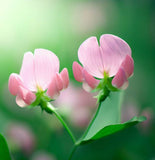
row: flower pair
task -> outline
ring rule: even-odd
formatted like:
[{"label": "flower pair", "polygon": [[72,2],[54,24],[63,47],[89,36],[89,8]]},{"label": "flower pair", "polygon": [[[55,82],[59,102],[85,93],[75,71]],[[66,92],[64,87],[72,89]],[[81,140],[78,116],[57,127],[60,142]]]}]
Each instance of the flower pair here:
[{"label": "flower pair", "polygon": [[[88,91],[96,88],[99,84],[101,79],[105,79],[105,74],[107,78],[108,77],[112,77],[112,85],[117,88],[121,89],[125,89],[128,85],[128,78],[133,74],[134,64],[133,60],[131,56],[131,50],[129,46],[125,41],[118,37],[110,34],[106,34],[101,36],[100,41],[100,47],[98,44],[96,37],[91,37],[82,43],[78,51],[79,60],[83,66],[83,67],[76,62],[73,63],[73,71],[75,79],[80,82],[83,82],[83,88]],[[58,95],[61,90],[67,88],[69,83],[68,71],[65,67],[59,75],[59,61],[56,55],[50,51],[43,49],[36,49],[33,56],[32,52],[27,52],[24,56],[22,67],[19,75],[14,73],[10,75],[9,82],[9,89],[11,94],[16,95],[16,103],[21,107],[29,105],[36,100],[37,93],[45,94],[49,98],[53,99]]]}]

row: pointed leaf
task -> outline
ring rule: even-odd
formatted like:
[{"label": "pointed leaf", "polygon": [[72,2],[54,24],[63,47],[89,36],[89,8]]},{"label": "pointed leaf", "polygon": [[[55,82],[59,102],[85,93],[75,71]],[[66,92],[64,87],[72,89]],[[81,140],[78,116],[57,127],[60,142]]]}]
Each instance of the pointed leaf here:
[{"label": "pointed leaf", "polygon": [[98,132],[92,137],[90,138],[92,139],[83,139],[82,143],[86,143],[92,140],[94,140],[105,137],[106,136],[110,135],[122,130],[134,125],[135,125],[140,122],[142,122],[147,119],[143,116],[140,117],[134,117],[130,120],[124,123],[115,124],[113,125],[109,125],[105,127]]},{"label": "pointed leaf", "polygon": [[145,120],[145,118],[143,117],[138,117],[140,118],[135,117],[129,121],[128,121],[124,123],[120,123],[120,109],[122,98],[122,92],[118,93],[115,92],[111,93],[110,93],[109,97],[107,97],[105,101],[101,102],[97,111],[92,121],[88,127],[88,128],[82,138],[77,143],[77,144],[81,144],[89,142],[96,139],[102,138],[109,135],[124,129],[136,124]]},{"label": "pointed leaf", "polygon": [[7,144],[5,139],[0,133],[0,159],[5,160],[11,160],[11,158]]}]

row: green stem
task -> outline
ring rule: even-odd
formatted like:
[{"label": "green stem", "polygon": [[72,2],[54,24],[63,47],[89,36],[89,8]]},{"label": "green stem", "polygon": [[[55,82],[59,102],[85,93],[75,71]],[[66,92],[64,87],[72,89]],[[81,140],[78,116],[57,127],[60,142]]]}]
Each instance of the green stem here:
[{"label": "green stem", "polygon": [[74,146],[71,152],[68,160],[71,160],[73,156],[73,155],[76,150],[78,146],[79,145],[74,145]]},{"label": "green stem", "polygon": [[47,106],[46,106],[48,109],[49,110],[55,114],[55,115],[59,120],[67,131],[72,139],[74,144],[75,144],[76,140],[74,136],[69,128],[65,122],[57,111],[55,107],[53,107],[51,103],[47,102]]},{"label": "green stem", "polygon": [[99,103],[99,105],[96,112],[91,121],[88,127],[81,138],[78,140],[76,144],[77,146],[81,144],[81,139],[83,139],[87,134],[91,126],[96,118],[96,116],[97,116],[101,106],[102,102],[109,96],[110,92],[105,86],[104,90],[104,94],[102,98],[100,98]]}]

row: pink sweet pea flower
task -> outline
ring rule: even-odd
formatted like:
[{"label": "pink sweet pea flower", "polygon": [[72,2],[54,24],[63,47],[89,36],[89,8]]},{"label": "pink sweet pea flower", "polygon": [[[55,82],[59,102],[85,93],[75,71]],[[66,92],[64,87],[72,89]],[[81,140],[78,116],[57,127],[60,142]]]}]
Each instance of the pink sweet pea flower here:
[{"label": "pink sweet pea flower", "polygon": [[91,37],[84,41],[79,48],[78,52],[78,56],[79,60],[83,66],[84,67],[81,66],[76,62],[73,63],[73,71],[75,79],[80,82],[83,82],[85,87],[85,83],[92,89],[93,89],[98,85],[99,81],[94,78],[95,77],[100,79],[104,79],[105,72],[108,77],[114,77],[112,81],[112,85],[117,88],[121,89],[125,89],[128,85],[128,79],[133,73],[134,68],[134,64],[133,60],[131,56],[131,50],[129,46],[125,41],[118,37],[110,34],[105,34],[101,36],[100,41],[100,47],[99,45],[96,37]]},{"label": "pink sweet pea flower", "polygon": [[30,52],[25,53],[23,61],[21,70],[19,75],[15,73],[12,73],[9,78],[9,85],[8,85],[10,93],[13,95],[16,95],[16,102],[19,106],[23,107],[31,104],[31,103],[35,101],[36,97],[35,93],[39,92],[40,91],[42,92],[47,90],[47,94],[51,99],[55,98],[55,96],[59,94],[60,91],[68,86],[69,82],[68,72],[66,68],[65,67],[59,75],[59,60],[57,56],[55,54],[48,50],[42,49],[37,49],[34,51],[34,55]]}]

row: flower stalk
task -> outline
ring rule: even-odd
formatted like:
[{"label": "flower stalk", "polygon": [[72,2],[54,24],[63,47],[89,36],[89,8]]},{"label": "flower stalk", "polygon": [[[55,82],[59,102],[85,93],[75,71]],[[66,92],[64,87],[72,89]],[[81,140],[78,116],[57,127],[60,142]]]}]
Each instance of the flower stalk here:
[{"label": "flower stalk", "polygon": [[[46,110],[51,111],[51,113],[54,113],[55,115],[59,120],[66,130],[70,136],[74,144],[75,144],[76,140],[72,132],[66,123],[61,116],[57,111],[57,110],[50,102],[46,102]],[[45,103],[44,106],[45,108]]]}]

